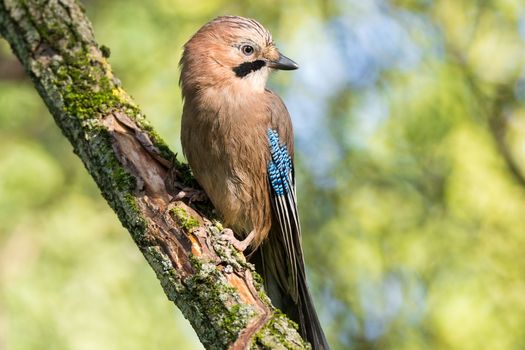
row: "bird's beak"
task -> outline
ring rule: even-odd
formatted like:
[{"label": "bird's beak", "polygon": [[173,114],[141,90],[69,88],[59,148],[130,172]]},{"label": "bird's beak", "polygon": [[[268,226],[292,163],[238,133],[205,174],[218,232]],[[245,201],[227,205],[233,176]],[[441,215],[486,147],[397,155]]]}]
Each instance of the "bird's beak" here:
[{"label": "bird's beak", "polygon": [[299,68],[298,64],[292,60],[285,56],[279,53],[279,57],[277,61],[269,61],[267,65],[271,68],[275,69],[284,70],[294,70],[298,68]]}]

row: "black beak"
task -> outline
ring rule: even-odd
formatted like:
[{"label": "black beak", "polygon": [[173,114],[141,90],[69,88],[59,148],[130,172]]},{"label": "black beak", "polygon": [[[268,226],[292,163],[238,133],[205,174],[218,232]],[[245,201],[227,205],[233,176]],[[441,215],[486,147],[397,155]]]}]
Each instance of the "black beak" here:
[{"label": "black beak", "polygon": [[279,54],[279,59],[276,61],[269,61],[267,65],[271,68],[275,69],[284,70],[294,70],[299,68],[298,64],[296,63],[292,60],[281,54]]}]

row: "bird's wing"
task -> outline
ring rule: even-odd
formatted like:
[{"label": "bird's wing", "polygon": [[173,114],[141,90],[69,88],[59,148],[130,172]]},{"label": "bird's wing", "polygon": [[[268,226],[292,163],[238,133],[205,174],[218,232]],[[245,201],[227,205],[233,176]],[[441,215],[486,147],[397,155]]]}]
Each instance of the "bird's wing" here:
[{"label": "bird's wing", "polygon": [[298,215],[293,160],[293,135],[291,121],[287,110],[280,98],[269,92],[268,97],[268,112],[271,118],[271,125],[267,131],[268,144],[270,153],[268,160],[268,181],[273,212],[272,221],[272,227],[267,240],[260,248],[259,256],[261,267],[258,271],[262,272],[268,293],[273,303],[290,317],[298,323],[301,334],[311,343],[313,349],[328,350],[330,349],[316,313],[312,299],[307,286],[301,240],[301,232]]},{"label": "bird's wing", "polygon": [[298,215],[294,173],[293,154],[293,136],[290,118],[288,112],[279,97],[272,94],[271,104],[269,104],[269,111],[272,119],[271,126],[267,131],[269,150],[271,155],[267,166],[271,200],[273,211],[274,222],[267,248],[271,250],[276,279],[280,287],[289,294],[297,304],[299,284],[298,279],[303,277],[305,273],[301,243],[301,233]]}]

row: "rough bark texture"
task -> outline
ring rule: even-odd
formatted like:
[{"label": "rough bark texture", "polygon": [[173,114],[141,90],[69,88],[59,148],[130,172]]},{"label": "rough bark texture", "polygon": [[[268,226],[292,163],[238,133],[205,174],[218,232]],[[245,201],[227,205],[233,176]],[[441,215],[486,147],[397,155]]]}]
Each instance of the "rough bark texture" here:
[{"label": "rough bark texture", "polygon": [[298,334],[293,323],[272,307],[252,266],[227,243],[219,239],[220,224],[211,221],[204,213],[209,212],[209,205],[203,205],[198,209],[176,198],[182,187],[195,187],[187,167],[177,162],[174,155],[146,121],[143,115],[115,78],[107,61],[109,50],[98,46],[94,39],[92,28],[80,4],[73,0],[0,0],[0,32],[6,38],[32,80],[55,120],[98,185],[103,195],[118,216],[157,275],[166,294],[180,309],[193,326],[205,347],[211,349],[231,348],[236,349],[303,349],[309,347]]}]

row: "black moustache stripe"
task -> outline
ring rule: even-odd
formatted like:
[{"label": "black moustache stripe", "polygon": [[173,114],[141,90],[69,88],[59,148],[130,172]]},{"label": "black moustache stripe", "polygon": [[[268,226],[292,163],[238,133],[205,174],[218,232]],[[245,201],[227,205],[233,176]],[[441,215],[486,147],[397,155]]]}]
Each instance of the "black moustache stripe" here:
[{"label": "black moustache stripe", "polygon": [[234,73],[235,72],[236,76],[241,78],[244,77],[252,72],[256,71],[260,69],[266,65],[265,61],[261,60],[254,60],[256,61],[249,62],[245,62],[233,68]]}]

